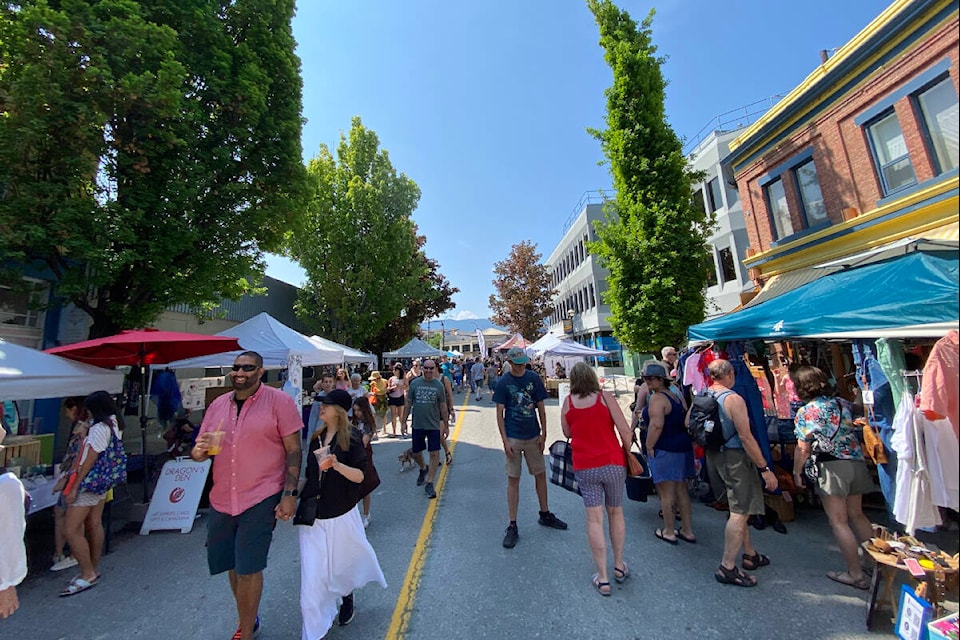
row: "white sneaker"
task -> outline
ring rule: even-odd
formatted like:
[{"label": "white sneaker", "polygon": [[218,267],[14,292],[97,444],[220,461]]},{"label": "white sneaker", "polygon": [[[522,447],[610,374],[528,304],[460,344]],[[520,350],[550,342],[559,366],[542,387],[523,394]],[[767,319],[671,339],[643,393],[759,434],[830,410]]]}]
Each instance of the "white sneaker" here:
[{"label": "white sneaker", "polygon": [[78,565],[78,561],[72,556],[55,557],[55,562],[50,569],[52,571],[61,571]]},{"label": "white sneaker", "polygon": [[362,522],[363,526],[365,529],[369,527],[370,521],[370,517],[367,513],[367,515],[362,515]]}]

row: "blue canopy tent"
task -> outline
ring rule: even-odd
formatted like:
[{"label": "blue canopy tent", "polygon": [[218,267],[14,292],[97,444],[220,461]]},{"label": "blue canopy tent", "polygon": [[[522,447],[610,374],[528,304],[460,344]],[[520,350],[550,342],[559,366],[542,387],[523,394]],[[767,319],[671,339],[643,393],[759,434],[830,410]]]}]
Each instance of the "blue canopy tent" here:
[{"label": "blue canopy tent", "polygon": [[690,342],[796,338],[916,337],[941,336],[958,325],[958,255],[956,251],[918,251],[890,259],[832,273],[757,305],[687,328]]}]

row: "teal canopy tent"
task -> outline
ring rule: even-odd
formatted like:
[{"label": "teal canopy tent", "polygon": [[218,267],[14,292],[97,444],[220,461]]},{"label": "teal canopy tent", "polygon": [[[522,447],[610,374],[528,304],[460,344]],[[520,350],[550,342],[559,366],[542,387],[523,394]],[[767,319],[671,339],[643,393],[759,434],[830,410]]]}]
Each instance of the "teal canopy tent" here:
[{"label": "teal canopy tent", "polygon": [[917,337],[942,335],[958,326],[958,255],[956,251],[918,252],[833,273],[757,305],[688,328],[688,337],[691,342],[792,338]]}]

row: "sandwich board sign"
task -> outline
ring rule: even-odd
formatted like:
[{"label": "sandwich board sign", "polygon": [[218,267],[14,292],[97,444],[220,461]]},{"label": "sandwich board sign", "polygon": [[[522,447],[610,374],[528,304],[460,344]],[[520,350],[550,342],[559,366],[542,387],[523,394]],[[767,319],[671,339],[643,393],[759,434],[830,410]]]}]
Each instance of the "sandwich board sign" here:
[{"label": "sandwich board sign", "polygon": [[151,531],[178,529],[183,533],[191,533],[199,503],[212,462],[208,459],[202,462],[196,462],[188,458],[177,458],[164,464],[140,531],[140,535],[148,535]]}]

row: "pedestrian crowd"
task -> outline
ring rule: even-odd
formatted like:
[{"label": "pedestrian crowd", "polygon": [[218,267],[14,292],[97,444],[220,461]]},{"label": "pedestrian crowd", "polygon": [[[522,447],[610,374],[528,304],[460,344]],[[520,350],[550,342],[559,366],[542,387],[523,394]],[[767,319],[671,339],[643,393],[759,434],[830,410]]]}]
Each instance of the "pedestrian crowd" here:
[{"label": "pedestrian crowd", "polygon": [[[192,430],[190,456],[197,462],[213,459],[206,550],[210,575],[226,573],[238,615],[234,640],[249,640],[262,628],[259,609],[269,548],[277,520],[298,524],[301,576],[302,639],[324,638],[333,625],[348,625],[355,616],[353,592],[371,582],[386,588],[385,578],[364,530],[370,525],[371,492],[380,484],[370,443],[378,438],[409,438],[411,457],[419,469],[416,484],[433,500],[438,467],[453,462],[448,442],[455,393],[467,391],[481,402],[483,385],[490,391],[505,457],[507,524],[501,546],[512,550],[521,538],[518,522],[520,483],[524,466],[532,478],[539,506],[538,525],[560,531],[569,527],[549,509],[545,458],[547,431],[544,381],[521,348],[511,348],[502,360],[414,360],[408,370],[396,362],[389,378],[371,370],[365,385],[361,375],[343,369],[320,374],[306,427],[306,462],[303,466],[303,418],[287,393],[262,383],[263,359],[253,351],[238,355],[228,376],[234,392],[219,396],[208,406],[198,430]],[[695,474],[693,445],[702,445],[729,509],[722,556],[713,577],[720,583],[750,588],[758,583],[754,572],[772,561],[752,544],[747,520],[765,511],[763,492],[777,490],[778,481],[752,433],[744,400],[734,389],[735,372],[729,361],[717,358],[708,364],[708,392],[689,399],[675,386],[676,349],[665,347],[662,360],[645,362],[628,421],[614,395],[604,391],[594,369],[581,361],[569,370],[570,392],[560,407],[561,428],[572,452],[572,466],[585,509],[588,547],[596,569],[590,581],[600,596],[611,595],[610,579],[623,584],[632,574],[624,554],[626,531],[622,504],[626,474],[636,472],[631,445],[640,443],[661,504],[663,523],[652,534],[666,544],[696,544],[687,480]],[[72,596],[94,587],[100,579],[99,564],[104,538],[101,516],[107,491],[123,480],[111,471],[122,448],[120,412],[106,391],[67,400],[63,408],[72,425],[58,491],[54,571],[77,566],[79,571],[59,595]],[[794,479],[798,486],[811,481],[804,473],[814,440],[825,436],[836,442],[831,458],[818,460],[817,487],[846,566],[844,571],[827,573],[830,579],[862,590],[868,587],[857,546],[872,533],[860,505],[861,496],[873,489],[847,407],[830,396],[823,371],[801,366],[792,378],[803,403],[795,418]],[[0,613],[5,617],[17,609],[15,584],[26,574],[18,556],[0,558]],[[0,535],[21,536],[20,546],[0,539],[0,548],[22,547],[22,518],[5,518]],[[16,504],[18,494],[7,476],[5,501]],[[608,566],[607,539],[614,561]]]}]

